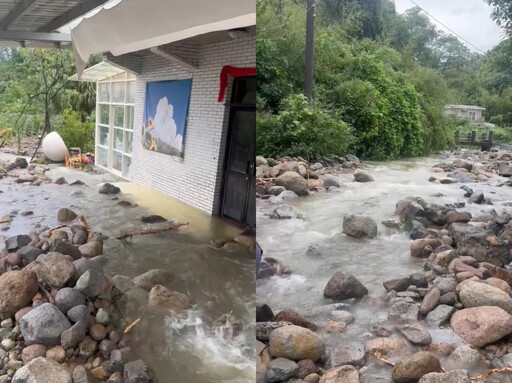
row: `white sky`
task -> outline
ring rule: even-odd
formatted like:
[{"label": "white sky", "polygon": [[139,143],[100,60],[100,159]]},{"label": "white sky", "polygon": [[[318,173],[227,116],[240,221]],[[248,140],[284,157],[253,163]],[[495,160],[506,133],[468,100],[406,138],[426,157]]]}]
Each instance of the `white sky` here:
[{"label": "white sky", "polygon": [[[484,51],[491,49],[499,43],[504,38],[504,33],[495,23],[490,17],[491,7],[483,0],[413,0],[419,5],[440,21],[465,39]],[[397,11],[401,13],[415,5],[409,0],[394,0]],[[449,32],[443,27],[431,19],[431,20],[439,29]],[[472,52],[477,50],[465,43]]]}]

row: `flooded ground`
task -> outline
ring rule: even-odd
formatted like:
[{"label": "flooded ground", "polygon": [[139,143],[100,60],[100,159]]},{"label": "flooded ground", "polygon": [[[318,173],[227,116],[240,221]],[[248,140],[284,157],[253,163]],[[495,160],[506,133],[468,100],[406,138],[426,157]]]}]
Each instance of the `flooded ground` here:
[{"label": "flooded ground", "polygon": [[[329,337],[325,341],[330,345],[353,339],[363,343],[375,337],[369,332],[373,325],[386,323],[388,307],[375,298],[386,294],[381,282],[409,275],[422,269],[424,260],[410,257],[410,240],[407,234],[387,228],[380,224],[383,220],[393,219],[396,202],[408,196],[419,196],[430,202],[442,204],[466,201],[460,184],[435,184],[429,182],[430,169],[435,163],[452,161],[441,156],[434,158],[423,158],[382,163],[369,163],[365,170],[374,177],[375,183],[355,183],[351,174],[341,175],[343,186],[336,192],[322,192],[288,201],[305,219],[278,220],[269,218],[268,214],[276,208],[267,200],[257,200],[258,240],[266,256],[276,257],[293,271],[288,277],[279,276],[257,281],[257,302],[269,304],[275,313],[283,309],[292,309],[316,323],[327,321],[331,308],[326,307],[334,302],[322,296],[328,279],[337,271],[344,271],[352,274],[368,288],[369,296],[360,303],[347,302],[347,308],[355,317],[355,322],[349,325],[343,334]],[[494,201],[494,206],[468,205],[461,210],[471,211],[474,217],[493,208],[500,212],[512,209],[506,206],[512,199],[509,188],[499,188],[498,184],[505,179],[496,176],[487,183],[467,184],[475,190],[481,190]],[[379,225],[379,235],[373,239],[355,239],[342,234],[342,223],[344,214],[362,214],[372,217]],[[450,330],[435,329],[431,333],[433,340],[454,339],[458,337]],[[383,376],[389,376],[390,368],[380,364],[370,365],[370,372],[383,372]],[[312,247],[316,249],[315,255],[306,251]]]},{"label": "flooded ground", "polygon": [[[86,184],[82,186],[47,184],[37,186],[14,184],[10,178],[0,180],[0,217],[14,210],[21,212],[31,210],[35,214],[25,217],[16,214],[8,230],[0,231],[0,235],[8,236],[27,233],[35,226],[57,226],[56,211],[63,206],[85,216],[95,231],[99,231],[110,237],[104,244],[104,253],[107,257],[106,272],[111,276],[118,274],[134,277],[153,268],[169,270],[173,276],[165,286],[189,295],[194,305],[185,318],[178,321],[170,318],[143,314],[140,323],[129,333],[136,356],[142,358],[153,368],[160,383],[173,382],[211,383],[216,382],[253,382],[255,377],[253,324],[255,316],[254,256],[224,253],[210,247],[210,240],[239,233],[240,229],[153,191],[125,182],[110,174],[83,173],[53,165],[51,170],[45,174],[54,180],[62,175],[70,183],[79,179]],[[187,227],[161,234],[135,238],[129,242],[114,239],[121,234],[163,226],[143,224],[139,218],[149,214],[158,214],[166,218],[189,223]],[[223,334],[213,332],[211,323],[220,316],[229,313],[246,323],[246,332],[233,340],[224,338]],[[118,200],[129,200],[138,207],[120,207],[114,197],[98,194],[98,183],[113,182],[123,190]],[[122,314],[129,320],[135,319],[136,314],[128,311]],[[9,158],[3,154],[0,159]]]}]

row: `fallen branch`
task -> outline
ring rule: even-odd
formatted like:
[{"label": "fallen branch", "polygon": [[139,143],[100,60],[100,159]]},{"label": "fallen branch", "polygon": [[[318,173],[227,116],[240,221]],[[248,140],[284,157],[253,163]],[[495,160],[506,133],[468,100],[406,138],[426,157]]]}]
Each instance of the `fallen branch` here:
[{"label": "fallen branch", "polygon": [[141,231],[130,233],[124,234],[120,236],[116,237],[116,239],[121,240],[134,237],[136,236],[151,235],[158,234],[169,231],[177,229],[182,226],[185,226],[189,224],[187,223],[178,223],[178,224],[165,228],[161,229],[145,231]]},{"label": "fallen branch", "polygon": [[257,178],[256,181],[258,185],[264,185],[270,182],[272,182],[277,178]]},{"label": "fallen branch", "polygon": [[512,372],[512,368],[508,367],[503,368],[490,370],[488,374],[486,375],[482,375],[476,376],[469,378],[472,380],[482,380],[489,379],[493,375],[498,373],[507,372]]},{"label": "fallen branch", "polygon": [[392,367],[396,366],[395,365],[395,364],[389,361],[382,357],[381,353],[377,351],[375,351],[374,354],[373,354],[376,359]]},{"label": "fallen branch", "polygon": [[7,223],[13,222],[12,221],[12,219],[10,218],[6,219],[8,218],[0,220],[0,224]]},{"label": "fallen branch", "polygon": [[68,225],[58,225],[54,227],[46,230],[44,233],[45,236],[49,237],[53,231],[57,230],[61,228],[68,227]]},{"label": "fallen branch", "polygon": [[141,318],[140,317],[138,318],[127,327],[126,328],[124,331],[124,334],[126,334],[130,332],[132,328],[140,322]]},{"label": "fallen branch", "polygon": [[[49,229],[47,229],[44,233],[45,236],[49,237],[53,231],[63,228],[69,227],[70,229],[72,226],[64,224],[61,224]],[[79,215],[78,218],[89,233],[90,231],[91,233],[92,229],[91,227],[88,223],[86,219],[83,215]]]}]

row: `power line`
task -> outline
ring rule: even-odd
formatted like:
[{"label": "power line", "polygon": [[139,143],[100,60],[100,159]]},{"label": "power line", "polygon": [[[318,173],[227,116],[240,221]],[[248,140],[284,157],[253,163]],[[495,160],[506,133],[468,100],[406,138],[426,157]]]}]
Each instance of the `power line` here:
[{"label": "power line", "polygon": [[418,4],[413,0],[410,0],[411,4],[412,3],[419,8],[426,14],[430,17],[449,31],[456,36],[477,50],[484,54],[486,53],[481,49],[479,48],[463,37],[444,24],[427,11]]}]

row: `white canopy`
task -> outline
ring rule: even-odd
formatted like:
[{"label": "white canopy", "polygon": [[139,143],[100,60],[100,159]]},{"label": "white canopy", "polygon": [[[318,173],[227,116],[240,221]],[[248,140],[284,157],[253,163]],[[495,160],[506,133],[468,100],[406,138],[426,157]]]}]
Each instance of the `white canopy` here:
[{"label": "white canopy", "polygon": [[103,9],[92,17],[83,19],[71,32],[74,54],[78,74],[80,77],[91,55],[110,52],[114,55],[120,55],[166,44],[207,33],[255,25],[256,19],[255,0],[122,0],[119,4],[109,9]]},{"label": "white canopy", "polygon": [[79,79],[77,74],[72,75],[68,79],[72,81],[93,82],[101,81],[119,74],[120,74],[126,71],[122,69],[105,61],[103,61],[89,68],[84,70],[80,79]]}]

